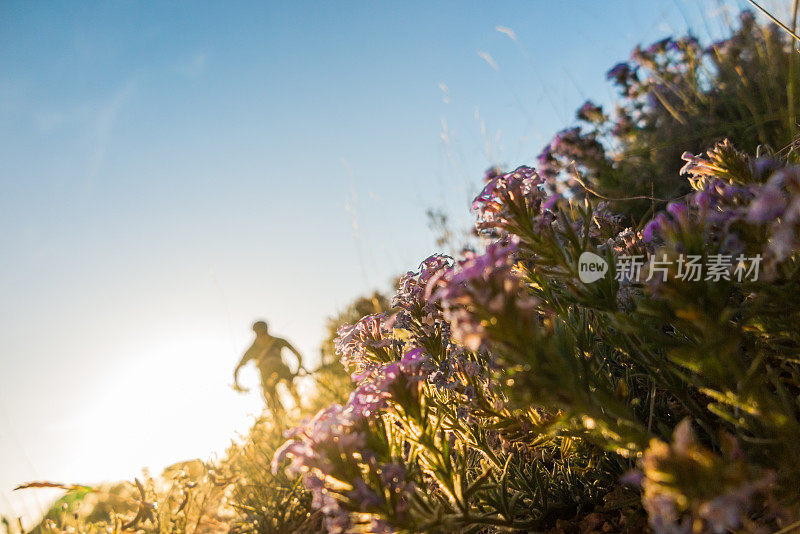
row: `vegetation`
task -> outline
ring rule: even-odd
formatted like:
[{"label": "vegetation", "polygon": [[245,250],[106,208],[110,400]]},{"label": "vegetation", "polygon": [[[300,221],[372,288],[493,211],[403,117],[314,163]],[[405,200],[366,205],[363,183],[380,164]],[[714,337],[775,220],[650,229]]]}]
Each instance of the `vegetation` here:
[{"label": "vegetation", "polygon": [[578,113],[583,126],[560,133],[540,157],[538,169],[492,170],[474,204],[477,232],[486,242],[485,250],[455,259],[437,253],[399,279],[392,301],[379,294],[360,299],[330,323],[331,337],[323,344],[316,416],[290,420],[288,433],[269,420],[259,421],[245,443],[234,445],[219,466],[184,466],[129,488],[126,507],[92,517],[78,506],[97,491],[72,487],[41,528],[46,531],[249,532],[642,532],[789,532],[800,527],[800,451],[793,441],[800,433],[800,147],[797,136],[799,72],[789,38],[745,12],[731,38],[703,49],[693,37],[655,42],[609,72],[623,93],[613,117],[588,102]]},{"label": "vegetation", "polygon": [[[774,25],[759,26],[751,12],[745,10],[739,18],[739,25],[729,38],[703,47],[694,36],[664,39],[645,48],[636,47],[629,60],[616,65],[607,73],[620,95],[612,114],[589,101],[576,112],[580,125],[559,132],[539,156],[537,169],[542,176],[552,180],[563,178],[556,187],[584,197],[587,188],[610,200],[615,211],[633,216],[634,225],[651,206],[650,198],[668,200],[689,191],[687,182],[679,178],[680,156],[684,151],[698,153],[726,138],[733,140],[739,148],[753,154],[762,147],[786,151],[797,137],[800,100],[798,77],[800,58],[793,48],[791,37]],[[638,201],[614,199],[638,197]]]},{"label": "vegetation", "polygon": [[[528,167],[492,178],[476,201],[479,229],[495,238],[484,253],[456,261],[434,255],[402,279],[395,297],[397,313],[371,315],[340,329],[337,345],[343,360],[359,381],[347,404],[328,407],[302,426],[277,452],[272,467],[302,477],[330,531],[451,531],[502,528],[525,531],[583,527],[638,531],[646,518],[652,528],[662,532],[751,528],[778,529],[798,519],[798,452],[792,441],[800,428],[800,383],[795,292],[798,288],[797,237],[800,167],[775,158],[751,158],[724,142],[703,157],[691,156],[685,170],[694,191],[684,203],[673,203],[639,232],[619,226],[619,217],[591,201],[569,202],[547,195],[544,179]],[[736,257],[714,276],[710,270],[694,280],[680,274],[681,256],[698,256],[707,267],[718,257]],[[591,283],[580,280],[579,257],[589,250],[612,266],[607,276]],[[619,269],[620,258],[638,255],[646,259],[638,273]],[[647,276],[661,266],[665,276]]]}]

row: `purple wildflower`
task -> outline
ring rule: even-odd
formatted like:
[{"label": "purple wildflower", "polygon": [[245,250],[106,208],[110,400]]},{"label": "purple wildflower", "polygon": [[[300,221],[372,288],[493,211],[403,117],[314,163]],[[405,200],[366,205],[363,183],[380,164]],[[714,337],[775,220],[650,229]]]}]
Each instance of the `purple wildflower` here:
[{"label": "purple wildflower", "polygon": [[680,221],[686,219],[688,212],[687,206],[685,204],[676,202],[671,202],[667,207],[667,212],[676,220]]},{"label": "purple wildflower", "polygon": [[762,223],[771,222],[778,217],[783,214],[787,206],[787,200],[778,188],[769,186],[761,189],[754,200],[749,206],[747,212],[747,217],[750,222],[757,223]]},{"label": "purple wildflower", "polygon": [[780,168],[780,162],[774,158],[768,157],[760,157],[753,162],[751,166],[751,170],[754,177],[758,180],[764,181],[767,178],[774,172]]},{"label": "purple wildflower", "polygon": [[642,232],[642,240],[647,243],[651,242],[657,234],[661,232],[664,227],[667,223],[667,220],[663,213],[659,213],[656,217],[647,224]]},{"label": "purple wildflower", "polygon": [[505,197],[518,198],[523,198],[533,193],[537,186],[542,183],[535,170],[529,167],[522,166],[510,173],[498,176],[488,182],[482,191],[473,201],[473,210],[479,211],[479,216],[495,212],[500,200]]},{"label": "purple wildflower", "polygon": [[491,244],[483,255],[470,257],[458,263],[459,269],[445,272],[440,278],[434,279],[429,283],[428,292],[433,292],[433,297],[441,301],[445,317],[450,323],[454,339],[470,350],[475,351],[479,349],[486,336],[486,324],[475,312],[481,308],[485,313],[500,314],[509,307],[527,311],[533,308],[534,299],[525,295],[520,277],[513,269],[513,253],[516,248],[514,244],[503,246],[499,244]]},{"label": "purple wildflower", "polygon": [[401,278],[398,289],[393,299],[393,304],[403,309],[398,315],[398,327],[409,330],[413,330],[414,317],[418,322],[423,334],[434,334],[437,325],[441,327],[441,312],[436,306],[428,301],[428,297],[425,293],[426,287],[430,280],[446,270],[452,267],[453,260],[448,256],[436,254],[429,257],[421,263],[418,272],[410,271]]},{"label": "purple wildflower", "polygon": [[541,208],[542,210],[555,211],[554,208],[557,205],[558,201],[562,199],[562,194],[552,194],[547,200],[542,203]]},{"label": "purple wildflower", "polygon": [[704,191],[699,191],[693,195],[693,203],[699,207],[701,211],[705,211],[709,209],[712,204],[712,200],[711,196],[708,192]]},{"label": "purple wildflower", "polygon": [[356,388],[351,394],[348,400],[348,406],[356,416],[368,418],[373,416],[379,411],[385,408],[390,394],[374,382],[368,382]]},{"label": "purple wildflower", "polygon": [[362,512],[367,512],[370,508],[378,506],[383,503],[383,499],[374,491],[361,479],[356,479],[354,485],[354,490],[348,493],[348,497],[359,504]]},{"label": "purple wildflower", "polygon": [[399,363],[399,368],[409,381],[412,382],[423,380],[427,378],[432,370],[433,364],[431,358],[426,355],[423,350],[418,347],[407,352],[403,357]]},{"label": "purple wildflower", "polygon": [[388,360],[388,356],[379,354],[380,350],[385,353],[387,348],[393,345],[391,334],[394,324],[394,317],[389,317],[384,314],[368,315],[353,325],[343,325],[337,332],[337,336],[334,341],[336,352],[341,355],[341,360],[346,369],[352,369],[354,380],[362,380],[370,375],[376,368],[378,362]]}]

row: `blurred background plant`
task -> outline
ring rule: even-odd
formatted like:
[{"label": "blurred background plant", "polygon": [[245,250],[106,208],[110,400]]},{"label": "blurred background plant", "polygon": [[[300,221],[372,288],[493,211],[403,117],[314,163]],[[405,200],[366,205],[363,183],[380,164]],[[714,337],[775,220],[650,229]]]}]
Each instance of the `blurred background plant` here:
[{"label": "blurred background plant", "polygon": [[[797,138],[800,107],[798,76],[800,62],[794,38],[773,24],[760,25],[751,11],[742,11],[729,37],[709,45],[703,45],[692,35],[665,39],[634,50],[629,60],[617,64],[607,74],[617,88],[619,97],[611,111],[587,101],[577,112],[578,125],[559,132],[539,156],[537,168],[544,177],[559,178],[555,187],[582,198],[592,191],[610,200],[615,211],[631,216],[634,224],[646,213],[652,214],[652,196],[660,205],[689,191],[686,182],[678,177],[682,151],[697,153],[725,138],[750,154],[758,150],[787,151]],[[639,196],[639,201],[614,201]],[[797,17],[795,3],[793,10],[794,21]]]}]

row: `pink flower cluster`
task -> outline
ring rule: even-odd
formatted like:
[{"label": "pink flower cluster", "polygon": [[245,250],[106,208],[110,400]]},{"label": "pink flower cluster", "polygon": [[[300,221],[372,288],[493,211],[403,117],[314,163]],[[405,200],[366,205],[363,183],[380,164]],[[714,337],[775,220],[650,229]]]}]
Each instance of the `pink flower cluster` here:
[{"label": "pink flower cluster", "polygon": [[430,281],[428,293],[441,303],[445,319],[449,322],[454,339],[470,350],[475,351],[479,350],[487,337],[487,316],[502,314],[509,311],[509,307],[531,311],[535,306],[535,299],[525,295],[522,278],[513,268],[514,260],[515,244],[503,245],[496,243],[488,246],[484,255],[472,255],[458,262],[458,268],[441,272],[440,276]]}]

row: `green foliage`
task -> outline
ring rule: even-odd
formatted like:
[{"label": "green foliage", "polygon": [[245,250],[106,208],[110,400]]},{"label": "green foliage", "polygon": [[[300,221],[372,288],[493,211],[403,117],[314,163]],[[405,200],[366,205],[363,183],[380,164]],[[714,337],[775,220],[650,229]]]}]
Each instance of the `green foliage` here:
[{"label": "green foliage", "polygon": [[612,114],[588,102],[577,112],[582,127],[562,131],[540,157],[539,171],[562,175],[574,194],[584,196],[587,192],[578,180],[591,190],[608,199],[641,199],[611,203],[615,211],[633,216],[635,224],[652,204],[648,197],[670,200],[689,192],[686,182],[677,178],[681,152],[697,153],[726,138],[742,150],[753,154],[767,147],[774,151],[788,150],[797,136],[800,111],[800,54],[794,51],[792,38],[773,25],[759,25],[751,13],[745,10],[740,17],[740,24],[728,38],[704,48],[691,36],[660,41],[644,49],[637,47],[629,60],[614,67],[608,74],[619,90],[619,98]]},{"label": "green foliage", "polygon": [[273,474],[268,465],[276,449],[284,440],[283,433],[288,427],[290,422],[279,425],[270,420],[260,420],[254,426],[244,442],[233,446],[229,451],[225,463],[236,478],[231,484],[230,503],[238,512],[233,522],[234,528],[239,532],[255,532],[261,534],[287,534],[297,532],[313,533],[321,531],[321,515],[311,509],[311,495],[304,490],[298,479],[289,479],[281,472]]}]

